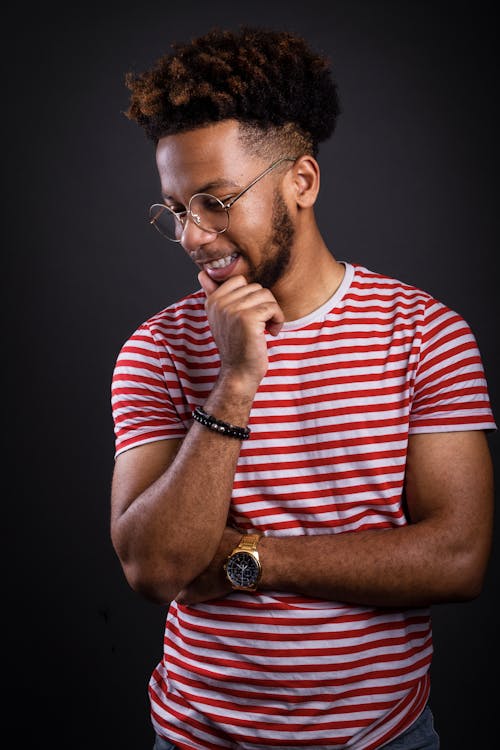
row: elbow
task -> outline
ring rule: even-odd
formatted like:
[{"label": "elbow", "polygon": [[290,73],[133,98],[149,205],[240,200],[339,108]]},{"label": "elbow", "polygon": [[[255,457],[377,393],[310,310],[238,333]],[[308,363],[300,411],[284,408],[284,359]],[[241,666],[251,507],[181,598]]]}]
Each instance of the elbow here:
[{"label": "elbow", "polygon": [[462,580],[457,587],[457,601],[471,601],[478,598],[483,591],[485,575],[476,571],[467,571],[464,575]]},{"label": "elbow", "polygon": [[122,567],[127,581],[133,591],[149,601],[153,603],[162,605],[169,604],[176,596],[182,588],[182,582],[169,575],[167,571],[163,569],[161,573],[147,567],[129,563],[127,564],[122,563]]},{"label": "elbow", "polygon": [[482,556],[470,552],[457,557],[453,564],[453,569],[449,577],[449,584],[446,597],[449,601],[462,602],[471,601],[478,598],[483,590],[487,568],[487,560]]},{"label": "elbow", "polygon": [[120,534],[118,528],[113,528],[111,535],[112,546],[119,561],[126,580],[131,589],[142,597],[154,603],[164,605],[170,603],[181,589],[183,583],[179,576],[172,573],[177,568],[151,554],[151,550],[138,550],[126,536]]},{"label": "elbow", "polygon": [[178,593],[186,587],[195,576],[194,574],[190,577],[190,566],[186,564],[186,560],[160,558],[157,556],[133,554],[128,548],[124,549],[115,544],[115,551],[117,555],[127,582],[133,591],[151,602],[163,605],[168,604],[175,599]]},{"label": "elbow", "polygon": [[112,532],[112,542],[126,579],[132,590],[153,603],[168,604],[198,576],[206,568],[210,561],[208,557],[210,551],[205,550],[202,557],[197,549],[195,554],[184,546],[180,550],[178,545],[173,545],[159,549],[159,545],[152,544],[149,539],[144,543],[135,539],[124,533],[120,533],[120,529],[116,525]]},{"label": "elbow", "polygon": [[479,597],[482,591],[482,583],[472,579],[470,580],[462,580],[448,590],[442,600],[452,603],[466,602],[471,601]]}]

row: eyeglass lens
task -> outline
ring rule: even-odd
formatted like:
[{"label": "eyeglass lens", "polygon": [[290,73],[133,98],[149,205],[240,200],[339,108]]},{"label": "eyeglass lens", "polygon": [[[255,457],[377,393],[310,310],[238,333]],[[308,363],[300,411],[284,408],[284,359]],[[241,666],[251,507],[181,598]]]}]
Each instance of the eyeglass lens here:
[{"label": "eyeglass lens", "polygon": [[[190,201],[189,212],[194,223],[205,231],[220,233],[227,229],[229,221],[229,214],[223,203],[217,198],[209,194],[195,194]],[[150,208],[149,215],[151,224],[165,237],[176,241],[180,240],[187,220],[188,212],[183,213],[179,218],[163,204],[153,204]]]}]

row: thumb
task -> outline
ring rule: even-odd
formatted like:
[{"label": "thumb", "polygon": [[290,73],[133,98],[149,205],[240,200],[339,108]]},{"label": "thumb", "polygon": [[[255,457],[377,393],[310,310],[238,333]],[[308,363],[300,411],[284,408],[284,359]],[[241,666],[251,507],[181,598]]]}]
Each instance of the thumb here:
[{"label": "thumb", "polygon": [[218,288],[218,284],[212,280],[206,272],[203,270],[198,273],[198,280],[205,293],[207,297],[214,292]]}]

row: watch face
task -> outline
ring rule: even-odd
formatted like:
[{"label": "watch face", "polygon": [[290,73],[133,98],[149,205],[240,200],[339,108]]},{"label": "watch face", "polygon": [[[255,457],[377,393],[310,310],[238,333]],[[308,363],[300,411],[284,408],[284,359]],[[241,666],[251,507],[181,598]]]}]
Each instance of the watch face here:
[{"label": "watch face", "polygon": [[243,587],[252,587],[257,583],[260,573],[260,565],[250,553],[242,551],[231,556],[226,565],[226,570],[228,578],[234,586]]}]

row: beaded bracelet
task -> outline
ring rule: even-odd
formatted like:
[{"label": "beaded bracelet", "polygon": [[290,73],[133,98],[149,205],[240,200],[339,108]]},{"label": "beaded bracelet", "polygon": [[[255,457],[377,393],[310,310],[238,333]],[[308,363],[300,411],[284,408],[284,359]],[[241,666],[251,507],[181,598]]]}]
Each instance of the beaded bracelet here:
[{"label": "beaded bracelet", "polygon": [[219,420],[205,412],[201,407],[197,406],[192,413],[193,418],[201,424],[222,435],[236,438],[244,441],[250,437],[250,429],[233,425],[229,423]]}]

